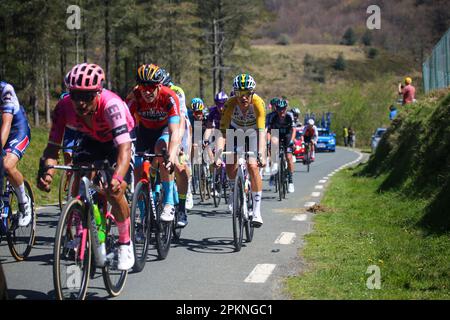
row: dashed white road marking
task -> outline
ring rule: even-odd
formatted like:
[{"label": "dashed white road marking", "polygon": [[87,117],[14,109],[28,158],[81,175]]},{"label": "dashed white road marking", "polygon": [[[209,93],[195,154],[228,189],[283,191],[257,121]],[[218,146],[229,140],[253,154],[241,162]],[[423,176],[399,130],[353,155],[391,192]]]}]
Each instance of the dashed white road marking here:
[{"label": "dashed white road marking", "polygon": [[291,244],[295,241],[296,235],[295,233],[289,232],[282,232],[275,241],[274,243],[277,244],[285,244],[283,245]]},{"label": "dashed white road marking", "polygon": [[244,281],[244,282],[251,283],[262,283],[266,282],[274,270],[276,266],[276,264],[257,264],[250,274],[247,277]]},{"label": "dashed white road marking", "polygon": [[306,221],[307,219],[307,214],[298,214],[300,215],[295,215],[292,219],[292,221]]},{"label": "dashed white road marking", "polygon": [[328,182],[325,180],[319,180],[319,184],[320,182],[322,184]]},{"label": "dashed white road marking", "polygon": [[311,195],[311,197],[320,197],[321,193],[319,192],[313,192]]},{"label": "dashed white road marking", "polygon": [[307,208],[314,206],[316,203],[314,202],[306,202],[304,206]]},{"label": "dashed white road marking", "polygon": [[322,185],[317,185],[316,184],[315,189],[322,189],[325,187]]}]

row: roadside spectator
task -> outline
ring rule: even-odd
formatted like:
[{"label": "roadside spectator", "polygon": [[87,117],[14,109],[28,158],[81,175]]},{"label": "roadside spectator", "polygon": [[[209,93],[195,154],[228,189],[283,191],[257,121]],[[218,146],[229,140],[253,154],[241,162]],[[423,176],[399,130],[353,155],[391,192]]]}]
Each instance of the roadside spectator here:
[{"label": "roadside spectator", "polygon": [[343,132],[344,144],[346,148],[348,146],[348,142],[349,134],[348,130],[346,126],[343,126]]},{"label": "roadside spectator", "polygon": [[398,89],[398,93],[402,95],[402,105],[404,105],[415,102],[415,92],[416,90],[414,86],[412,86],[412,80],[410,77],[406,77],[405,80],[405,85],[403,89],[401,83],[399,83]]},{"label": "roadside spectator", "polygon": [[350,127],[348,129],[348,143],[351,148],[354,148],[355,146],[355,135],[356,135],[354,130]]},{"label": "roadside spectator", "polygon": [[396,117],[397,113],[397,108],[393,105],[392,104],[389,108],[390,112],[389,113],[389,120],[391,121]]}]

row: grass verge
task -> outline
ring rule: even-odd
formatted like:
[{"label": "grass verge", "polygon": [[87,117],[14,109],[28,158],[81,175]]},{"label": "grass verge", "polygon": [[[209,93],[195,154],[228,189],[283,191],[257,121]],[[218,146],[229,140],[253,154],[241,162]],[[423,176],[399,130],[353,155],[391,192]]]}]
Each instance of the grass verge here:
[{"label": "grass verge", "polygon": [[[333,177],[332,183],[322,202],[325,208],[331,208],[330,212],[321,213],[315,216],[314,232],[306,236],[306,245],[301,253],[306,262],[306,270],[301,274],[286,280],[288,294],[294,299],[450,299],[450,234],[431,234],[422,229],[420,222],[429,200],[412,200],[395,191],[379,192],[379,187],[383,180],[383,175],[375,179],[353,175],[353,170],[346,170]],[[368,278],[373,274],[366,273],[370,265],[377,265],[380,269],[381,288],[372,290],[367,287]]]},{"label": "grass verge", "polygon": [[22,159],[19,163],[18,168],[31,185],[34,194],[36,207],[48,204],[54,204],[58,202],[58,190],[61,173],[57,173],[52,184],[52,189],[50,193],[40,191],[36,186],[36,178],[39,166],[39,160],[42,155],[43,151],[47,145],[49,129],[45,128],[31,128],[31,141]]}]

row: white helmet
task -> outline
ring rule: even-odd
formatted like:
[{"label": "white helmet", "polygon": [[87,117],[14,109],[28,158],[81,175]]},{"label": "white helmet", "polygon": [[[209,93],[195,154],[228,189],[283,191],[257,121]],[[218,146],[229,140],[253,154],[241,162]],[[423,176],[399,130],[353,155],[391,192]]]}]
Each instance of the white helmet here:
[{"label": "white helmet", "polygon": [[308,122],[309,125],[312,126],[315,124],[315,123],[313,119],[309,119]]}]

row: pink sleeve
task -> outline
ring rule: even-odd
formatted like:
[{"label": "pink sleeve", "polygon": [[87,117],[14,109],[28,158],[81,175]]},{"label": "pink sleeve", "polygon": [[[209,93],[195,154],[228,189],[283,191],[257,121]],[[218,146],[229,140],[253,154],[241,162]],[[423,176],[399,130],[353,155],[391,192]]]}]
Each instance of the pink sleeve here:
[{"label": "pink sleeve", "polygon": [[64,112],[64,102],[61,100],[56,106],[52,114],[52,124],[49,136],[48,143],[53,144],[60,146],[62,143],[65,129],[67,121],[66,120],[66,112]]},{"label": "pink sleeve", "polygon": [[127,120],[127,114],[128,108],[125,103],[121,100],[117,99],[112,99],[106,104],[105,111],[105,119],[109,124],[112,130],[113,140],[116,146],[127,142],[131,142]]}]

